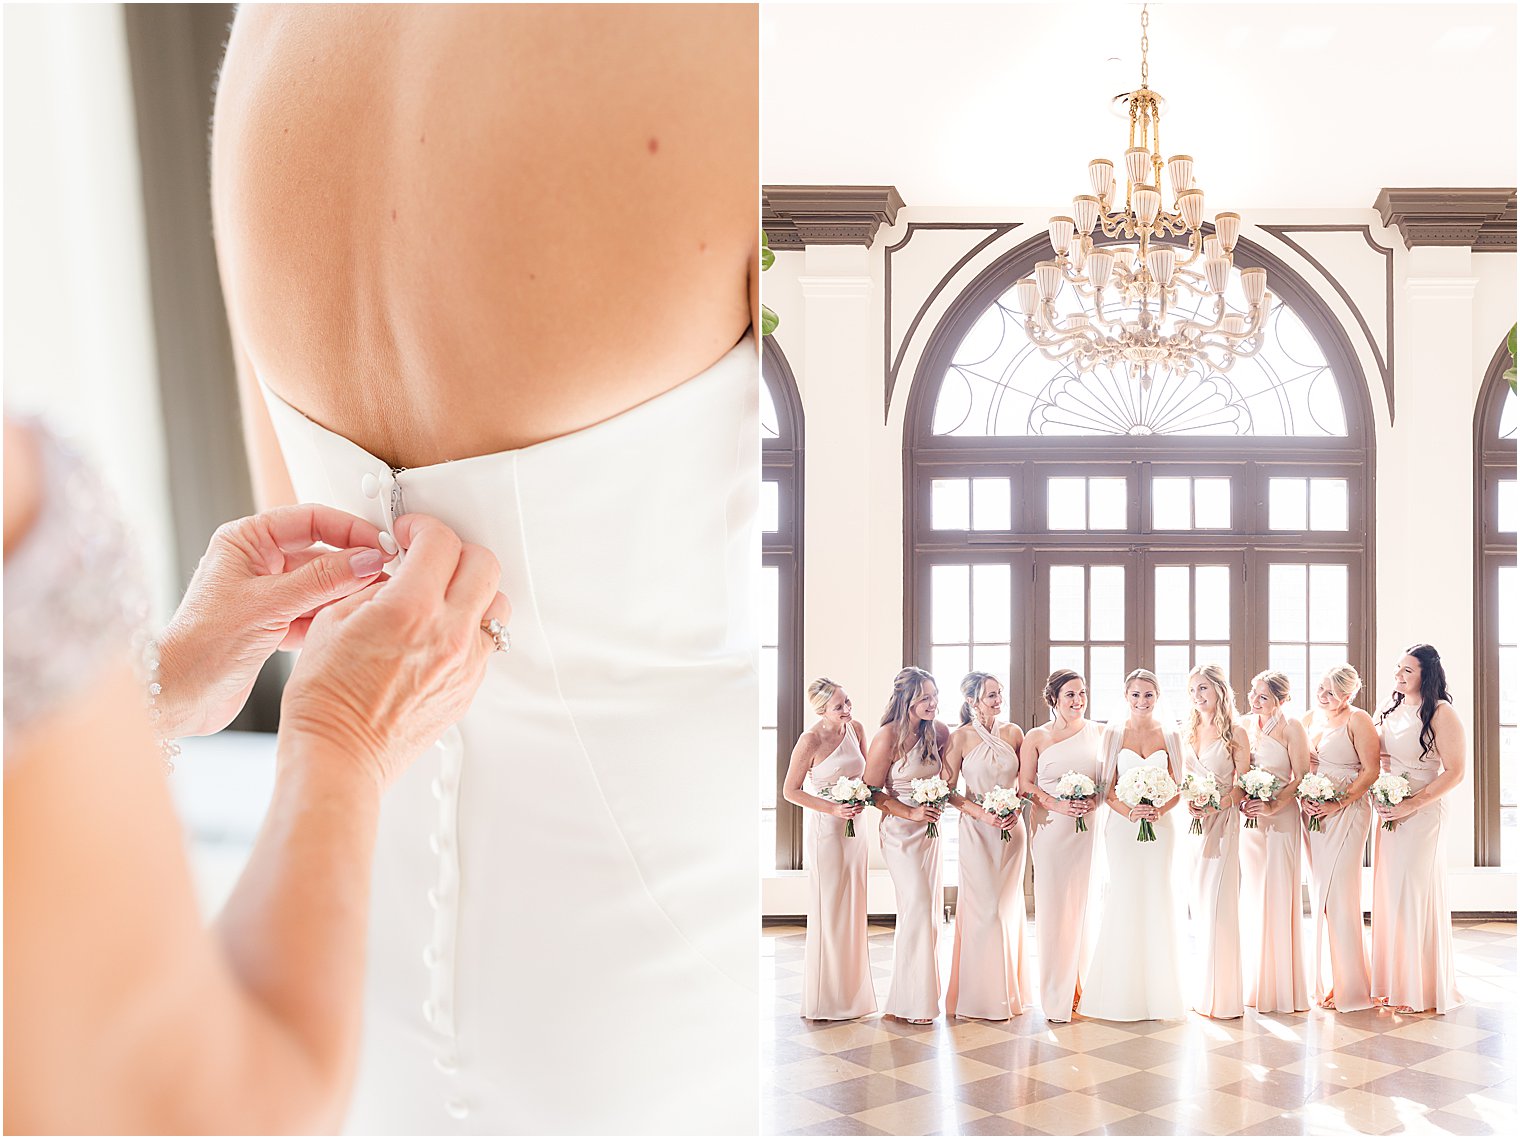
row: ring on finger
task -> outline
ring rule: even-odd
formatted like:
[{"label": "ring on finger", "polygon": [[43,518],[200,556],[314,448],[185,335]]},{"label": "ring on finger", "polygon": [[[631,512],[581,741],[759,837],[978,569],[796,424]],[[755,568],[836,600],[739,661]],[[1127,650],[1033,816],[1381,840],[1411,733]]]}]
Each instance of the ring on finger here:
[{"label": "ring on finger", "polygon": [[493,617],[483,620],[480,625],[481,630],[491,637],[493,644],[493,651],[500,652],[507,652],[511,650],[511,642],[510,635],[505,626],[499,619]]}]

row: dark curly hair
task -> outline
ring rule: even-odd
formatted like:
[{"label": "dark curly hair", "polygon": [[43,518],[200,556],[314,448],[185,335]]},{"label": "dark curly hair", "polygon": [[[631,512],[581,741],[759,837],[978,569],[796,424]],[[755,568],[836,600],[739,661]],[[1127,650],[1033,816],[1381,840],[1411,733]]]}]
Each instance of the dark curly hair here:
[{"label": "dark curly hair", "polygon": [[[1435,738],[1433,720],[1440,702],[1452,703],[1452,698],[1447,686],[1446,675],[1438,651],[1430,644],[1418,643],[1406,649],[1404,655],[1416,657],[1421,669],[1421,704],[1419,712],[1422,724],[1420,736],[1422,758],[1433,749]],[[1404,702],[1404,693],[1395,691],[1377,719],[1379,724],[1395,709]]]}]

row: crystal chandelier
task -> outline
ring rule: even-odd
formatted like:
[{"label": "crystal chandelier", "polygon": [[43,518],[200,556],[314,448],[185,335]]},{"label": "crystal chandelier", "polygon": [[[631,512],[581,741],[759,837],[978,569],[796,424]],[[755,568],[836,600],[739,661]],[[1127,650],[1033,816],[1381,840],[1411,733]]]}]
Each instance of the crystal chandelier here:
[{"label": "crystal chandelier", "polygon": [[[1080,371],[1121,366],[1148,391],[1158,370],[1210,369],[1227,372],[1237,359],[1254,356],[1262,347],[1265,318],[1273,303],[1263,268],[1246,268],[1238,276],[1247,311],[1230,311],[1224,298],[1234,272],[1233,255],[1242,221],[1237,213],[1218,213],[1210,235],[1203,234],[1204,192],[1193,181],[1193,158],[1178,154],[1163,162],[1159,139],[1161,96],[1148,87],[1148,5],[1141,14],[1141,84],[1126,96],[1130,124],[1129,147],[1125,153],[1126,181],[1122,205],[1115,201],[1114,163],[1099,157],[1088,165],[1092,193],[1073,198],[1073,216],[1052,217],[1049,232],[1056,259],[1037,263],[1034,276],[1016,282],[1016,301],[1030,339],[1048,358],[1073,362]],[[1075,289],[1082,309],[1062,316],[1053,303],[1066,284]],[[1175,197],[1171,211],[1162,209],[1163,165]],[[1117,242],[1095,246],[1094,232]],[[1162,241],[1167,238],[1185,238],[1187,243]]]}]

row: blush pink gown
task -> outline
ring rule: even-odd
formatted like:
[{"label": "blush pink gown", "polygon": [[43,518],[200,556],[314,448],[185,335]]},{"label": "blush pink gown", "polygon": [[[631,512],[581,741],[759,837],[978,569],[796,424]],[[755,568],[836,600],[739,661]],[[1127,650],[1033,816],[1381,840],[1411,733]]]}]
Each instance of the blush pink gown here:
[{"label": "blush pink gown", "polygon": [[[1441,1014],[1464,1003],[1456,988],[1450,913],[1445,890],[1446,855],[1443,831],[1446,800],[1440,798],[1398,821],[1390,832],[1376,819],[1371,932],[1371,991],[1376,1002],[1421,1011],[1432,1009]],[[1391,712],[1380,725],[1381,749],[1391,773],[1405,776],[1414,792],[1424,788],[1439,774],[1441,763],[1435,752],[1421,756],[1419,711],[1405,704]]]},{"label": "blush pink gown", "polygon": [[[1320,830],[1311,832],[1305,819],[1305,838],[1313,890],[1315,940],[1314,963],[1314,999],[1345,1013],[1373,1007],[1361,896],[1363,854],[1374,813],[1365,796],[1321,820]],[[1319,740],[1312,769],[1332,780],[1343,795],[1363,771],[1346,725],[1326,731]]]},{"label": "blush pink gown", "polygon": [[[1242,876],[1241,899],[1245,1003],[1264,1013],[1306,1011],[1310,1004],[1304,966],[1304,938],[1301,892],[1302,823],[1296,800],[1288,800],[1272,815],[1258,817],[1256,828],[1244,828],[1245,817],[1241,815],[1240,852]],[[1292,765],[1286,746],[1275,737],[1258,731],[1252,734],[1252,764],[1277,776],[1284,786],[1292,779]]]},{"label": "blush pink gown", "polygon": [[[1244,1014],[1240,935],[1240,865],[1239,846],[1241,823],[1237,810],[1219,810],[1203,818],[1204,835],[1187,835],[1192,846],[1193,868],[1190,907],[1194,941],[1195,973],[1193,1007],[1202,1014],[1219,1019],[1234,1019]],[[1225,741],[1215,740],[1195,755],[1189,749],[1189,769],[1214,773],[1222,791],[1227,792],[1235,780],[1234,769]]]},{"label": "blush pink gown", "polygon": [[[949,1015],[1002,1021],[1022,1013],[1026,996],[1032,994],[1024,954],[1025,905],[1023,884],[1027,855],[1027,835],[1022,820],[1008,831],[1009,841],[1002,841],[1002,830],[963,815],[959,831],[959,882],[952,964],[945,1009]],[[971,721],[981,741],[965,757],[961,770],[964,795],[978,799],[997,786],[1015,788],[1019,760],[1013,748],[977,721]]]},{"label": "blush pink gown", "polygon": [[[1047,1020],[1069,1021],[1080,992],[1081,977],[1089,959],[1087,908],[1094,848],[1101,829],[1104,810],[1096,810],[1086,815],[1087,831],[1076,831],[1076,819],[1033,804],[1030,809],[1031,848],[1034,865],[1035,920],[1038,943],[1041,1006]],[[1035,778],[1040,788],[1052,797],[1062,776],[1071,770],[1101,780],[1100,725],[1087,722],[1081,730],[1040,752]]]},{"label": "blush pink gown", "polygon": [[[938,958],[938,942],[943,902],[939,837],[928,836],[928,824],[884,814],[880,826],[881,850],[894,886],[897,910],[892,981],[884,1010],[886,1014],[910,1020],[928,1020],[939,1016],[941,985]],[[940,761],[927,757],[921,744],[891,765],[888,778],[888,792],[900,801],[911,804],[911,781],[941,774]]]},{"label": "blush pink gown", "polygon": [[[868,953],[866,891],[868,838],[862,821],[858,820],[856,836],[847,838],[847,821],[815,810],[805,811],[804,858],[809,870],[809,885],[802,1017],[821,1020],[852,1019],[877,1011]],[[839,744],[829,756],[814,763],[804,779],[804,790],[815,796],[842,777],[861,778],[866,763],[853,728],[848,726]]]}]

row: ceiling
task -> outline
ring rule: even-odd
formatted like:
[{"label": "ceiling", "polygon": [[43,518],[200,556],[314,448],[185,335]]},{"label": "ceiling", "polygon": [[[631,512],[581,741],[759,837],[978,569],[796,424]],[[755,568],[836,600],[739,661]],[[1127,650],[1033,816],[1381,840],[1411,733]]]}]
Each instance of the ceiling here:
[{"label": "ceiling", "polygon": [[[762,177],[770,184],[894,184],[909,206],[988,207],[1062,203],[1087,190],[1086,164],[1101,155],[1121,166],[1128,121],[1115,116],[1111,98],[1139,84],[1139,4],[813,4],[770,1],[762,5]],[[1516,4],[1152,4],[1149,84],[1166,98],[1161,135],[1164,153],[1191,153],[1209,214],[1223,208],[1368,208],[1383,186],[1516,186]]]}]

